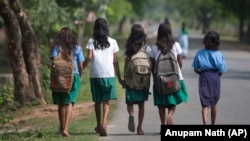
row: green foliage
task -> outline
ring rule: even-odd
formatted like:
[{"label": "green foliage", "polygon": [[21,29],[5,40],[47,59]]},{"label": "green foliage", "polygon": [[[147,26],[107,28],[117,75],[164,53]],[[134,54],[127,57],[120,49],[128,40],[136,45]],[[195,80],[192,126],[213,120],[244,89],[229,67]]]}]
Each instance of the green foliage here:
[{"label": "green foliage", "polygon": [[132,6],[131,3],[128,2],[124,0],[114,0],[109,2],[105,10],[106,14],[107,14],[107,18],[109,22],[114,24],[115,23],[116,23],[121,20],[123,16],[133,17],[136,15],[133,12]]},{"label": "green foliage", "polygon": [[239,18],[246,18],[250,19],[250,2],[247,0],[236,0],[238,1],[232,0],[216,0],[217,2],[221,4],[221,6],[223,9],[223,14],[227,15],[232,14]]},{"label": "green foliage", "polygon": [[144,14],[147,9],[146,8],[146,4],[147,6],[150,1],[151,0],[142,0],[144,1],[140,0],[126,0],[130,2],[132,6],[131,10],[133,10],[135,14],[136,14],[139,19],[140,19],[144,18]]},{"label": "green foliage", "polygon": [[14,101],[13,90],[13,83],[11,80],[10,82],[6,84],[0,85],[0,124],[9,122],[11,119],[11,112],[15,111],[17,109],[18,105],[18,103]]},{"label": "green foliage", "polygon": [[49,66],[45,65],[44,64],[41,68],[42,75],[43,81],[42,80],[43,87],[45,90],[49,90],[50,88],[50,70]]}]

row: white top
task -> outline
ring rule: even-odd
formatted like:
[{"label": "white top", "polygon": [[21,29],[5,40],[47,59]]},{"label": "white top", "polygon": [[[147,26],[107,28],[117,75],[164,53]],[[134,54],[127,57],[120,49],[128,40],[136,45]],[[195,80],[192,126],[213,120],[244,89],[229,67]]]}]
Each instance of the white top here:
[{"label": "white top", "polygon": [[119,47],[118,46],[117,41],[109,37],[108,36],[108,40],[110,44],[110,47],[103,49],[95,49],[94,47],[93,40],[94,42],[93,38],[90,38],[86,46],[87,49],[93,50],[93,56],[91,61],[90,72],[90,78],[100,78],[115,77],[114,67],[113,62],[114,57],[113,54],[119,51]]},{"label": "white top", "polygon": [[[158,57],[160,54],[160,50],[158,50],[158,48],[156,44],[155,43],[152,47],[150,54],[149,53],[150,57],[151,57],[155,59],[156,62],[158,58]],[[179,43],[177,42],[175,42],[173,46],[172,50],[171,50],[177,60],[177,55],[181,55],[182,51],[182,50]],[[178,64],[179,72],[179,76],[181,81],[182,80],[184,79],[182,75],[181,69],[180,68]]]}]

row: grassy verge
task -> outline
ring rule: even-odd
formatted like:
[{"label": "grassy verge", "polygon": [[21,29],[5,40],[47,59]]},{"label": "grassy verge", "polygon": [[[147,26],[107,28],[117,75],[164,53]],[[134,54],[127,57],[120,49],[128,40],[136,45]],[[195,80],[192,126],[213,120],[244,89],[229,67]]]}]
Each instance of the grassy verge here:
[{"label": "grassy verge", "polygon": [[[73,115],[70,125],[69,130],[71,135],[70,139],[64,138],[58,134],[58,118],[57,113],[58,112],[54,111],[55,114],[53,118],[51,117],[46,117],[26,119],[18,123],[12,124],[8,127],[6,126],[0,125],[0,140],[3,141],[22,141],[26,140],[33,141],[58,141],[58,140],[62,141],[66,140],[75,141],[98,141],[99,135],[94,132],[94,128],[96,125],[95,114],[92,106],[92,112],[82,113],[76,116]],[[76,105],[84,103],[91,103],[92,101],[89,80],[89,66],[83,73],[81,89],[77,100]],[[118,82],[117,80],[117,95],[118,99],[110,102],[111,106],[109,117],[109,120],[114,113],[118,100],[124,95],[124,90]],[[123,51],[123,40],[117,42],[121,45],[119,53],[119,63],[121,74],[122,76],[123,74],[124,59],[122,55]],[[39,105],[34,107],[27,107],[23,109],[20,109],[19,113],[22,113],[18,116],[25,116],[25,114],[33,114],[27,111],[36,108],[41,108]],[[51,94],[50,93],[46,95],[47,102],[48,100],[49,105],[52,105]]]}]

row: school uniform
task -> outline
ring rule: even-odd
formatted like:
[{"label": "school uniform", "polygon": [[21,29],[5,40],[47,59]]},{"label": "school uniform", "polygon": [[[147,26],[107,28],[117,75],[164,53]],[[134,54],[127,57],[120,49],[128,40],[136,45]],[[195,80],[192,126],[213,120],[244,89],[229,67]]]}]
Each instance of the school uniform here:
[{"label": "school uniform", "polygon": [[[187,90],[181,70],[178,64],[179,69],[179,73],[180,83],[181,88],[178,92],[171,94],[160,95],[157,90],[155,85],[153,85],[153,91],[154,101],[154,105],[160,107],[164,107],[166,108],[171,106],[175,106],[181,103],[186,102],[187,102],[188,96]],[[159,56],[161,52],[158,48],[156,44],[154,44],[150,53],[150,56],[155,59],[156,62]],[[179,43],[177,42],[175,42],[173,46],[172,50],[171,50],[175,57],[176,59],[178,54],[179,56],[182,52],[182,50]]]},{"label": "school uniform", "polygon": [[93,44],[94,40],[95,39],[91,38],[88,41],[86,48],[92,50],[93,52],[93,56],[91,61],[90,70],[90,83],[92,95],[92,100],[97,103],[99,103],[108,100],[116,100],[117,98],[116,93],[116,89],[115,72],[113,62],[114,57],[113,54],[119,51],[119,47],[118,46],[117,41],[109,37],[108,36],[108,41],[111,45],[107,48],[103,49],[95,49]]},{"label": "school uniform", "polygon": [[[132,103],[130,102],[137,104],[137,103],[147,101],[149,96],[149,91],[142,90],[138,90],[132,89],[128,87],[126,87],[125,94],[125,100],[126,104],[128,103]],[[147,45],[146,50],[147,54],[149,54],[149,53],[151,50],[152,49],[148,46]],[[125,53],[124,56],[126,57]]]},{"label": "school uniform", "polygon": [[220,93],[221,85],[219,73],[223,73],[227,71],[226,64],[223,55],[218,50],[200,49],[196,54],[193,61],[192,66],[194,69],[200,72],[199,81],[199,94],[201,105],[204,106],[212,107],[216,105],[220,97]]},{"label": "school uniform", "polygon": [[[52,95],[53,103],[56,104],[73,104],[75,103],[78,96],[79,90],[80,90],[80,86],[81,82],[80,81],[80,77],[78,67],[78,63],[84,61],[84,57],[82,49],[80,46],[78,46],[74,49],[73,54],[74,69],[73,76],[73,81],[71,91],[69,93],[65,93],[57,92],[52,91]],[[57,56],[59,52],[59,48],[57,45],[52,51],[50,57],[53,58]]]},{"label": "school uniform", "polygon": [[184,57],[187,57],[189,45],[188,38],[188,30],[186,27],[184,30],[180,29],[178,33],[179,36],[178,41],[179,39],[179,43],[182,49],[182,53]]}]

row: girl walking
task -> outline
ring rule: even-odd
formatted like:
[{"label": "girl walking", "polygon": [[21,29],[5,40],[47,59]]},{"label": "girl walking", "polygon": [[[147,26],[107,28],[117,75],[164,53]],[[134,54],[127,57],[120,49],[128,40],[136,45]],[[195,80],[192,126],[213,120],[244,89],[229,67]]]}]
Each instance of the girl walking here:
[{"label": "girl walking", "polygon": [[109,100],[117,100],[116,91],[116,81],[115,74],[117,75],[118,79],[121,84],[123,83],[121,77],[119,68],[118,59],[117,52],[118,54],[119,48],[117,42],[113,38],[109,37],[109,32],[108,25],[106,19],[102,18],[98,18],[95,22],[93,29],[93,35],[88,41],[86,48],[87,48],[87,56],[85,62],[84,60],[83,68],[85,68],[91,60],[90,73],[90,82],[91,88],[92,98],[95,103],[95,110],[97,126],[95,127],[95,131],[101,135],[99,136],[107,136],[107,122],[110,106]]},{"label": "girl walking", "polygon": [[58,115],[60,124],[59,129],[59,133],[64,137],[70,137],[69,131],[68,130],[73,110],[74,105],[76,101],[80,88],[80,84],[81,76],[83,68],[82,64],[84,60],[84,57],[83,52],[81,47],[77,45],[76,39],[69,27],[65,27],[60,30],[60,31],[52,47],[51,55],[50,56],[52,60],[55,57],[59,54],[59,52],[63,50],[64,55],[68,55],[73,54],[74,71],[73,82],[71,90],[69,93],[64,93],[52,91],[52,93],[53,103],[58,105]]},{"label": "girl walking", "polygon": [[[135,132],[134,110],[134,105],[137,104],[139,109],[138,112],[138,119],[137,134],[139,135],[143,135],[144,133],[143,128],[142,130],[142,125],[144,117],[144,110],[145,112],[144,106],[144,102],[148,100],[148,96],[149,92],[144,90],[137,90],[126,86],[126,99],[127,109],[129,116],[129,120],[128,127],[129,131],[134,132]],[[129,37],[127,40],[125,47],[125,54],[124,52],[125,58],[125,60],[124,71],[126,75],[126,70],[130,71],[127,69],[129,61],[131,60],[132,56],[136,54],[140,51],[144,49],[145,49],[146,53],[150,51],[150,47],[146,46],[146,36],[145,31],[143,26],[139,24],[135,24],[131,29],[131,32]],[[125,82],[127,79],[125,74],[125,76]],[[150,79],[149,78],[148,83],[150,83]]]},{"label": "girl walking", "polygon": [[219,100],[220,96],[220,92],[221,86],[220,77],[223,73],[227,71],[226,64],[223,55],[219,50],[220,42],[220,37],[218,33],[213,31],[211,31],[207,33],[203,39],[203,43],[205,47],[197,52],[194,58],[192,65],[193,68],[196,73],[199,74],[199,95],[202,108],[202,116],[204,126],[208,123],[207,119],[208,113],[208,109],[211,108],[211,124],[214,125],[216,120],[217,109],[216,106]]},{"label": "girl walking", "polygon": [[[182,51],[180,46],[178,42],[175,42],[173,37],[170,23],[161,23],[159,26],[158,30],[157,39],[156,43],[152,46],[152,51],[151,49],[150,55],[152,59],[152,67],[153,65],[152,71],[154,71],[156,62],[159,55],[166,50],[171,50],[178,62],[180,83],[181,88],[178,92],[170,94],[167,94],[163,95],[158,92],[155,85],[153,85],[153,87],[154,105],[158,107],[160,119],[162,125],[171,124],[173,124],[173,116],[177,105],[178,105],[184,102],[187,102],[188,95],[187,91],[182,74],[181,70],[182,64]],[[166,109],[168,110],[166,114]]]}]

